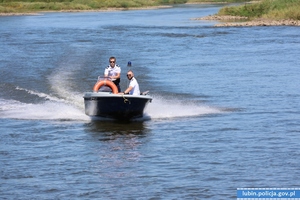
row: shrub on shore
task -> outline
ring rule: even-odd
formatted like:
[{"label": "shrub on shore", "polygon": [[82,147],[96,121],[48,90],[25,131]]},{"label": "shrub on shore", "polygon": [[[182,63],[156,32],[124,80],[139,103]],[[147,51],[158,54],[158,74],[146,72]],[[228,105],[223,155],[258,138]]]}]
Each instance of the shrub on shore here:
[{"label": "shrub on shore", "polygon": [[243,5],[239,6],[225,7],[221,9],[218,13],[218,15],[223,15],[240,16],[247,17],[250,19],[261,18],[276,19],[274,20],[287,19],[300,20],[300,7],[299,0],[261,0],[263,1],[252,3],[246,3]]}]

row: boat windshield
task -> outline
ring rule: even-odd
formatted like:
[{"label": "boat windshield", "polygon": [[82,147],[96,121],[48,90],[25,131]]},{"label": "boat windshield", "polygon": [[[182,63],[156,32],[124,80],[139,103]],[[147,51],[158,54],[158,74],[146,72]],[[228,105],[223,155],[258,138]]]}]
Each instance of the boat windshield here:
[{"label": "boat windshield", "polygon": [[97,81],[109,80],[111,81],[113,80],[109,77],[103,76],[98,76],[98,80]]},{"label": "boat windshield", "polygon": [[[106,86],[102,86],[99,90],[101,92],[112,92],[112,89],[110,87]],[[109,77],[102,76],[98,76],[98,78],[97,82],[107,80],[111,81],[111,78]]]}]

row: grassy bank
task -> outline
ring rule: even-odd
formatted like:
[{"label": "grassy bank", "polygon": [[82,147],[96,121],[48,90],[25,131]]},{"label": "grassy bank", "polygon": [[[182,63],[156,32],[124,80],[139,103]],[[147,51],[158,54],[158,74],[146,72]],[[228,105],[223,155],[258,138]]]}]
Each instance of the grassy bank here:
[{"label": "grassy bank", "polygon": [[240,16],[247,17],[250,19],[255,19],[260,18],[276,20],[290,19],[295,20],[300,20],[300,5],[299,0],[263,0],[256,3],[244,3],[246,4],[240,6],[226,7],[222,8],[218,13],[218,15],[223,15]]},{"label": "grassy bank", "polygon": [[255,3],[246,3],[248,0],[0,0],[0,13],[27,13],[47,11],[75,11],[118,9],[126,9],[148,7],[167,5],[190,3],[221,3],[244,2],[243,5],[239,6],[225,7],[220,10],[217,15],[222,16],[222,15],[239,16],[247,17],[251,19],[263,18],[277,20],[285,19],[300,20],[300,0],[262,0]]},{"label": "grassy bank", "polygon": [[[135,0],[0,0],[0,12],[28,12],[51,11],[75,10],[95,10],[113,8],[121,8],[155,6],[159,6],[159,3],[155,1]],[[178,0],[179,2],[184,0]]]},{"label": "grassy bank", "polygon": [[0,0],[0,13],[23,13],[34,12],[47,11],[86,10],[103,10],[111,8],[123,9],[134,8],[138,8],[154,6],[170,5],[175,4],[194,3],[217,2],[243,2],[246,0]]}]

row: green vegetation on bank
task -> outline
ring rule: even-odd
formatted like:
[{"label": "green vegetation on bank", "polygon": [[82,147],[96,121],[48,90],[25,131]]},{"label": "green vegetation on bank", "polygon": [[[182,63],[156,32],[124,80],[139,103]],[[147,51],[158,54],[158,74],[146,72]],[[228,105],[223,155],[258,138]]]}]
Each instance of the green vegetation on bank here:
[{"label": "green vegetation on bank", "polygon": [[72,10],[92,10],[112,8],[124,8],[133,7],[152,6],[159,5],[154,1],[150,1],[149,3],[143,0],[85,0],[0,0],[0,12],[28,12],[49,11]]},{"label": "green vegetation on bank", "polygon": [[187,3],[233,3],[246,2],[250,0],[187,0]]},{"label": "green vegetation on bank", "polygon": [[278,20],[285,19],[300,20],[300,1],[298,0],[261,0],[261,1],[253,3],[246,3],[243,5],[238,6],[226,7],[222,8],[218,13],[218,15],[222,15],[241,16],[247,17],[250,19],[261,18]]},{"label": "green vegetation on bank", "polygon": [[96,10],[112,8],[126,9],[129,8],[137,8],[153,6],[157,6],[168,5],[189,3],[214,2],[243,2],[246,0],[0,0],[0,13],[25,13],[29,12],[50,11],[76,10]]}]

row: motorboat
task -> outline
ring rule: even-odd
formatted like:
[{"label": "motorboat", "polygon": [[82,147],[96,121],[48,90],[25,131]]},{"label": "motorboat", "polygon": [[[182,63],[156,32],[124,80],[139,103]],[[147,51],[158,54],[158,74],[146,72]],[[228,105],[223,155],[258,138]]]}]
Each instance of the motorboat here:
[{"label": "motorboat", "polygon": [[85,114],[92,117],[102,117],[115,119],[119,120],[126,121],[137,118],[142,118],[144,114],[144,110],[147,104],[153,100],[149,95],[149,91],[144,92],[139,95],[119,94],[116,85],[112,81],[107,78],[100,78],[94,86],[92,92],[87,92],[83,95],[85,107]]}]

